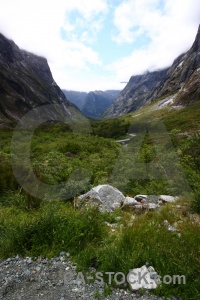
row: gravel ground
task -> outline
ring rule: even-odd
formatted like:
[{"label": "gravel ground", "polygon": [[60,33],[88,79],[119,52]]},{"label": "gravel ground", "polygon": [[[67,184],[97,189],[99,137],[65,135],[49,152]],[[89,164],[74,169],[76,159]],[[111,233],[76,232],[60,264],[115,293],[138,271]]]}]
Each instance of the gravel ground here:
[{"label": "gravel ground", "polygon": [[[77,300],[81,299],[94,300],[98,293],[101,294],[104,292],[104,286],[97,283],[83,284],[83,281],[77,281],[76,265],[71,262],[67,253],[61,253],[59,257],[48,260],[48,259],[39,257],[35,258],[26,257],[25,259],[18,256],[4,260],[0,260],[0,299],[9,300],[34,300],[38,299],[45,300]],[[104,296],[100,299],[119,300],[133,299],[150,300],[163,300],[164,298],[151,295],[147,290],[143,296],[138,292],[132,292],[121,289],[113,289],[112,294],[106,297]],[[176,298],[171,298],[171,300],[176,300]]]}]

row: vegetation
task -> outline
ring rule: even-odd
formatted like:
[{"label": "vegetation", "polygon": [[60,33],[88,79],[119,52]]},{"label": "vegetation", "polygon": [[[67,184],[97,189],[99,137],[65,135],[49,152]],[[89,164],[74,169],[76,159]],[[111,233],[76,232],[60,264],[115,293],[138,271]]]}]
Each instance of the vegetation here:
[{"label": "vegetation", "polygon": [[[17,254],[22,255],[53,257],[62,251],[69,252],[78,265],[78,269],[86,271],[89,266],[94,265],[100,272],[121,272],[128,273],[130,269],[142,266],[147,260],[162,277],[166,275],[186,275],[186,284],[162,284],[153,292],[159,295],[175,295],[185,299],[200,299],[199,279],[200,261],[199,249],[200,243],[200,225],[199,221],[200,205],[200,164],[199,105],[198,102],[179,111],[171,111],[166,114],[166,110],[152,111],[153,103],[150,107],[117,119],[102,121],[92,121],[90,133],[75,133],[65,124],[53,124],[43,125],[35,131],[31,141],[30,157],[32,169],[37,178],[46,185],[41,198],[40,186],[37,186],[37,193],[29,193],[20,186],[13,173],[13,168],[19,172],[22,182],[34,190],[34,182],[31,181],[29,164],[24,155],[28,146],[22,138],[26,132],[18,133],[18,143],[12,143],[13,131],[1,129],[0,137],[0,258],[6,258]],[[137,213],[119,210],[112,213],[101,213],[96,209],[74,209],[73,198],[88,190],[94,185],[109,183],[119,188],[125,195],[146,194],[156,195],[163,194],[181,195],[180,203],[164,206],[156,212]],[[127,133],[137,133],[137,137],[132,137],[128,146],[124,147],[114,140],[127,137]],[[164,225],[164,220],[168,220],[171,225],[176,224],[179,232],[169,232]],[[114,232],[106,222],[114,224]],[[54,194],[49,192],[54,186],[56,190]]]}]

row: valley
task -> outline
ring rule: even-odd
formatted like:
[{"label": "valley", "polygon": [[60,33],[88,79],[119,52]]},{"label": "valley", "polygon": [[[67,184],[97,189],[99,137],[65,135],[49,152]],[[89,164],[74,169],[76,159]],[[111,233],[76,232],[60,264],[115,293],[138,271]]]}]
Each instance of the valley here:
[{"label": "valley", "polygon": [[[22,258],[27,256],[27,261],[35,257],[38,264],[44,259],[50,265],[54,259],[58,262],[60,252],[69,253],[70,258],[69,267],[76,265],[76,270],[86,272],[91,271],[128,273],[130,269],[137,268],[149,262],[161,276],[186,275],[187,284],[162,284],[148,293],[144,290],[132,291],[130,286],[121,285],[122,296],[129,292],[127,297],[146,299],[199,299],[200,241],[200,99],[200,83],[199,79],[200,61],[200,28],[194,43],[189,51],[175,60],[172,66],[167,69],[131,77],[123,91],[97,91],[81,95],[75,104],[70,102],[54,80],[46,60],[18,48],[15,43],[0,35],[0,201],[0,267],[5,272],[4,266],[16,261],[18,256],[22,265]],[[119,189],[125,197],[133,198],[139,195],[154,196],[165,195],[179,197],[178,201],[161,206],[154,210],[148,209],[137,210],[132,205],[125,207],[121,206],[111,211],[100,212],[98,207],[76,207],[78,197],[97,186],[107,184]],[[99,298],[106,299],[119,288],[114,282],[110,285],[106,281],[100,292],[96,286],[91,299]],[[0,277],[2,288],[1,299],[7,299],[16,285],[8,271],[7,278]],[[107,92],[112,95],[107,104],[102,99]],[[90,95],[88,103],[84,108],[83,99]],[[122,145],[119,141],[128,139],[128,143]],[[176,230],[167,230],[166,223],[170,226]],[[39,295],[35,290],[35,300]],[[63,277],[60,284],[64,284]]]}]

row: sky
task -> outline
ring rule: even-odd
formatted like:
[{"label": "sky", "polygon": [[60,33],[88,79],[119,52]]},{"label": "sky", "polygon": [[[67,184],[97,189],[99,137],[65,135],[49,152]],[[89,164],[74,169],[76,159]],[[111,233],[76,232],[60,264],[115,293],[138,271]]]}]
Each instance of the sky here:
[{"label": "sky", "polygon": [[39,55],[46,57],[55,80],[61,88],[69,90],[83,91],[117,89],[122,90],[126,84],[120,82],[128,82],[131,76],[141,74],[147,71],[158,70],[170,66],[175,58],[190,48],[195,38],[200,20],[200,0],[195,0],[0,0],[0,32],[15,42],[21,48]]}]

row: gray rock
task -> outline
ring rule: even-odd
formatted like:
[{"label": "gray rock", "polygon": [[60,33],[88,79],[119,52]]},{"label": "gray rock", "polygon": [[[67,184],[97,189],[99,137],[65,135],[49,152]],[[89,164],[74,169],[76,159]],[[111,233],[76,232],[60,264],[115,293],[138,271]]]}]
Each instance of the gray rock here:
[{"label": "gray rock", "polygon": [[155,209],[159,207],[159,205],[154,203],[144,203],[143,206],[144,209],[151,209],[149,210]]},{"label": "gray rock", "polygon": [[179,198],[177,195],[176,197],[168,195],[160,195],[159,197],[159,201],[162,201],[164,203],[171,203],[176,201],[180,199]]},{"label": "gray rock", "polygon": [[30,258],[27,259],[27,264],[31,264],[32,263],[32,259]]},{"label": "gray rock", "polygon": [[82,195],[78,197],[76,204],[79,208],[83,205],[88,207],[93,206],[98,206],[101,212],[102,211],[106,211],[111,212],[120,207],[123,203],[125,198],[123,194],[117,189],[109,185],[98,185],[85,194]]},{"label": "gray rock", "polygon": [[136,201],[137,200],[139,202],[143,202],[143,203],[147,201],[147,195],[137,195],[134,197]]},{"label": "gray rock", "polygon": [[130,197],[126,197],[123,202],[123,207],[132,206],[136,205],[137,203],[138,205],[138,201],[134,198]]},{"label": "gray rock", "polygon": [[157,284],[153,278],[151,278],[151,273],[146,266],[147,265],[145,265],[140,268],[136,268],[129,271],[128,278],[129,283],[132,290],[138,290],[142,288],[150,290],[151,289],[155,289],[157,286]]},{"label": "gray rock", "polygon": [[168,220],[164,220],[164,224],[168,231],[175,232],[179,230],[169,224]]}]

